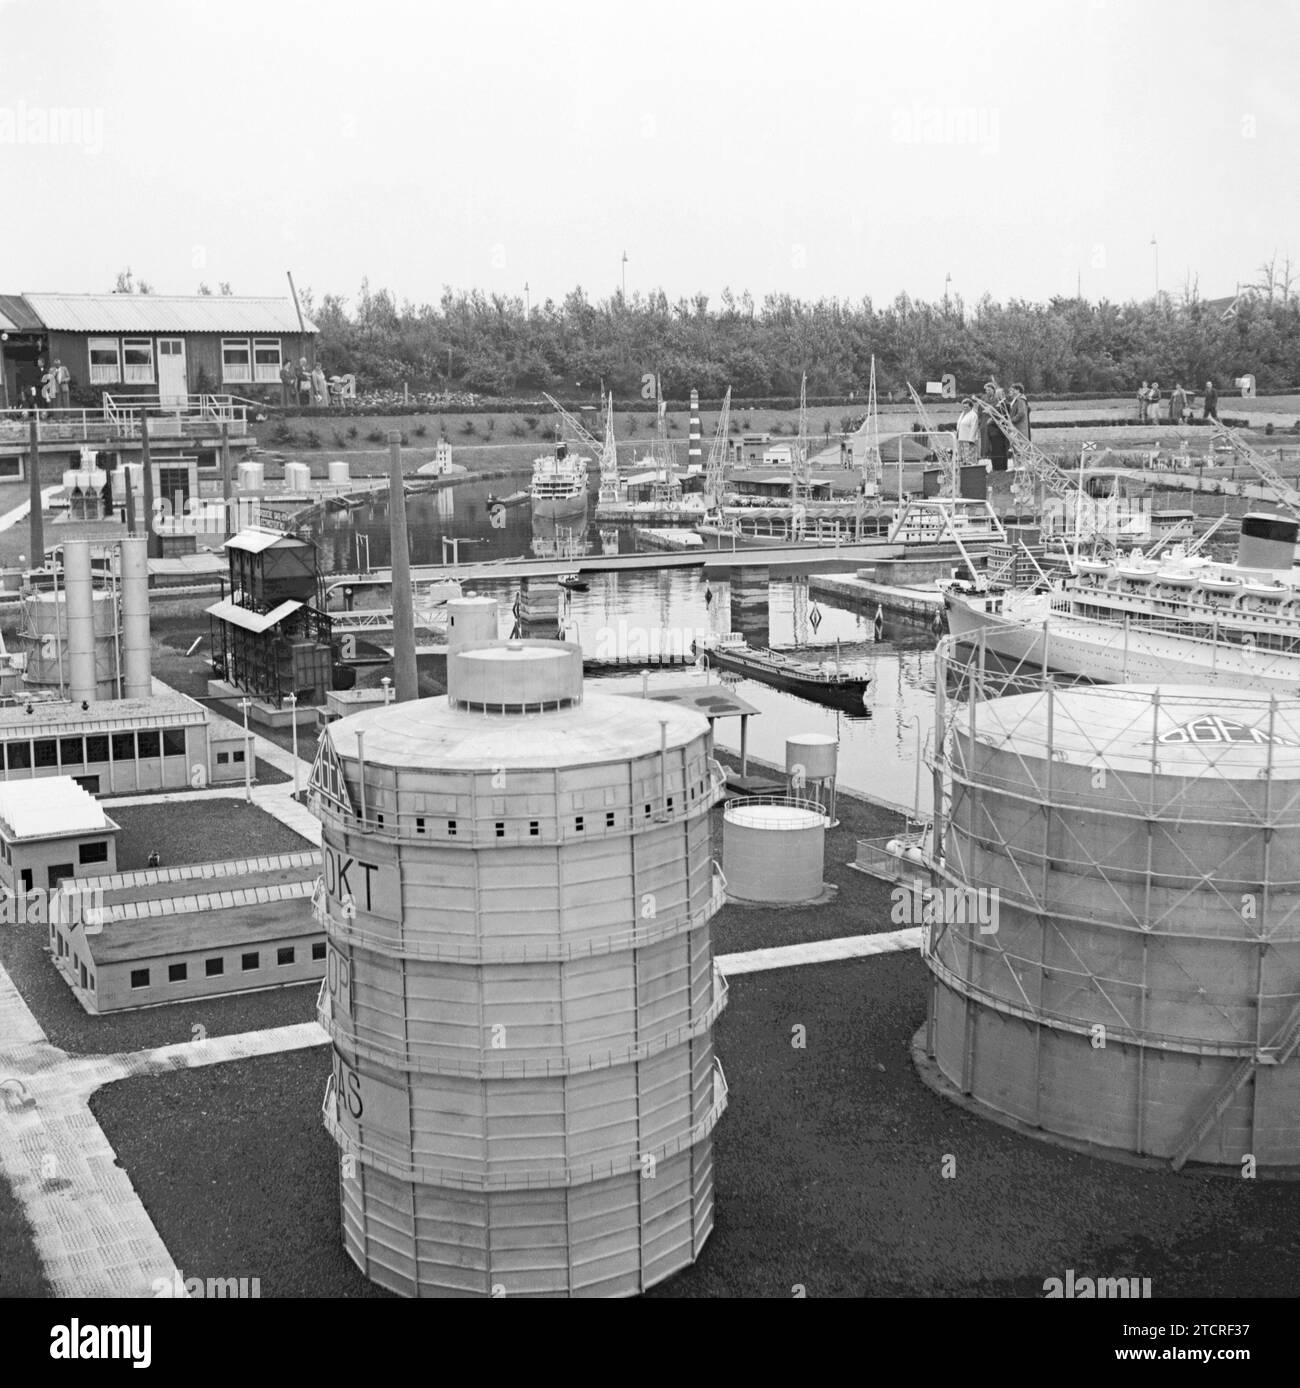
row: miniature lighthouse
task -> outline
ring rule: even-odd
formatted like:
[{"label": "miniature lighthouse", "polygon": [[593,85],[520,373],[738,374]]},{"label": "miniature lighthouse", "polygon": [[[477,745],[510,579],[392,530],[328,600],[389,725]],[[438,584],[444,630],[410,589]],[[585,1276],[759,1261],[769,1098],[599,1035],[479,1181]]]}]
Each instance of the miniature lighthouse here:
[{"label": "miniature lighthouse", "polygon": [[323,875],[314,900],[329,943],[319,1014],[334,1046],[323,1119],[341,1150],[341,1222],[346,1251],[372,1280],[406,1295],[624,1295],[637,1293],[694,1261],[713,1226],[711,1132],[725,1106],[726,1085],[713,1054],[712,1026],[725,1001],[725,984],[711,962],[710,923],[724,896],[711,854],[708,812],[723,788],[704,717],[689,711],[621,696],[584,696],[580,647],[553,641],[483,641],[448,648],[446,697],[397,703],[339,720],[323,733],[312,779],[312,805],[322,822]]}]

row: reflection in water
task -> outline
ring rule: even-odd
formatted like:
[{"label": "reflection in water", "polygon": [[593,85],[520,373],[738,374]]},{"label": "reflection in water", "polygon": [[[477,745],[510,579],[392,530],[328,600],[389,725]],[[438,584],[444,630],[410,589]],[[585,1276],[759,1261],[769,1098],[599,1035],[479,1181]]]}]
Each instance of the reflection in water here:
[{"label": "reflection in water", "polygon": [[[762,713],[750,722],[749,745],[752,756],[784,766],[786,738],[807,731],[829,733],[840,739],[840,785],[910,809],[915,795],[918,724],[923,749],[933,734],[933,638],[887,631],[888,641],[874,643],[872,617],[836,608],[824,598],[810,600],[806,585],[784,581],[769,585],[766,608],[771,644],[806,647],[810,659],[834,660],[837,640],[844,668],[866,668],[873,677],[867,717],[849,715],[742,678],[736,691]],[[593,658],[626,651],[684,653],[700,635],[733,631],[732,586],[687,568],[585,575],[589,592],[559,591],[560,615],[568,633]],[[511,492],[515,484],[501,479],[412,495],[407,500],[412,563],[442,563],[442,538],[459,537],[462,561],[528,557],[538,546],[579,544],[586,554],[633,548],[628,528],[534,517],[529,505],[501,508],[495,524],[488,516],[487,496]],[[351,513],[335,513],[317,520],[314,535],[326,573],[363,570],[367,546],[371,567],[385,567],[390,559],[386,495]],[[474,591],[499,599],[502,633],[509,632],[518,583],[505,579],[475,582]],[[704,676],[683,669],[651,672],[651,688],[702,680]],[[599,676],[600,689],[640,692],[640,675]],[[721,719],[716,729],[719,746],[739,751],[739,723]],[[930,811],[931,777],[924,771],[920,779],[921,811]]]}]

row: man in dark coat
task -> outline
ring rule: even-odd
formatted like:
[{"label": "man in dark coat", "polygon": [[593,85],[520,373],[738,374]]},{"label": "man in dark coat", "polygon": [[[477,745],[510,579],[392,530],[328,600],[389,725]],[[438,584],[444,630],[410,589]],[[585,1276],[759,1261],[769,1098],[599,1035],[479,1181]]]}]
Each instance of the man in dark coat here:
[{"label": "man in dark coat", "polygon": [[1206,380],[1203,419],[1213,419],[1218,422],[1217,407],[1218,396],[1212,380]]}]

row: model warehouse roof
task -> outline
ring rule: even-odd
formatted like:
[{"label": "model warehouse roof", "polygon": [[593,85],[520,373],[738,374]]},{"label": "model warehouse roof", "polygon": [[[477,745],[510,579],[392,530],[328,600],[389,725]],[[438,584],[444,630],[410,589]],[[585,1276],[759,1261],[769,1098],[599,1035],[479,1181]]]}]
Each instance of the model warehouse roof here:
[{"label": "model warehouse roof", "polygon": [[0,296],[5,316],[14,320],[18,305],[25,305],[30,319],[45,330],[96,333],[259,333],[279,335],[317,332],[316,326],[304,317],[302,329],[292,301],[288,298],[211,295],[175,296],[115,293],[98,295],[25,293],[20,297]]},{"label": "model warehouse roof", "polygon": [[105,814],[102,808],[92,795],[70,777],[48,777],[0,783],[0,822],[8,839],[44,839],[98,831],[116,831],[117,827]]}]

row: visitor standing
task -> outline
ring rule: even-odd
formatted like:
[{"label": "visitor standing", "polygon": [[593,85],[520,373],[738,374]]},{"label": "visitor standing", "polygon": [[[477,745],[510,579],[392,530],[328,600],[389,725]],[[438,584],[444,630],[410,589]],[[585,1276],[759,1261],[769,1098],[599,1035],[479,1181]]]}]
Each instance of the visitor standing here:
[{"label": "visitor standing", "polygon": [[1180,383],[1176,382],[1175,388],[1170,397],[1169,408],[1169,419],[1171,424],[1182,424],[1187,410],[1187,397]]},{"label": "visitor standing", "polygon": [[978,460],[977,452],[980,430],[980,415],[973,398],[967,397],[962,400],[962,408],[957,424],[958,453],[957,458],[959,464],[968,465]]},{"label": "visitor standing", "polygon": [[307,405],[311,404],[312,375],[307,359],[304,355],[299,362],[297,387],[300,404]]},{"label": "visitor standing", "polygon": [[281,403],[283,408],[288,408],[295,403],[297,376],[296,370],[287,358],[282,364],[280,371],[281,391]]},{"label": "visitor standing", "polygon": [[1137,423],[1145,424],[1147,417],[1147,408],[1149,393],[1148,384],[1144,379],[1137,392]]},{"label": "visitor standing", "polygon": [[55,359],[53,372],[57,398],[58,407],[65,410],[70,408],[70,371],[59,359]]},{"label": "visitor standing", "polygon": [[1213,419],[1218,422],[1217,405],[1218,395],[1212,380],[1207,380],[1205,387],[1204,408],[1203,419]]},{"label": "visitor standing", "polygon": [[1149,393],[1149,423],[1154,424],[1159,424],[1159,405],[1162,397],[1158,382],[1152,381]]},{"label": "visitor standing", "polygon": [[317,407],[326,407],[330,404],[327,384],[323,368],[318,361],[311,373],[313,401]]},{"label": "visitor standing", "polygon": [[1017,432],[1027,441],[1031,438],[1030,412],[1029,403],[1025,395],[1023,384],[1017,382],[1012,384],[1009,411],[1011,421]]}]

